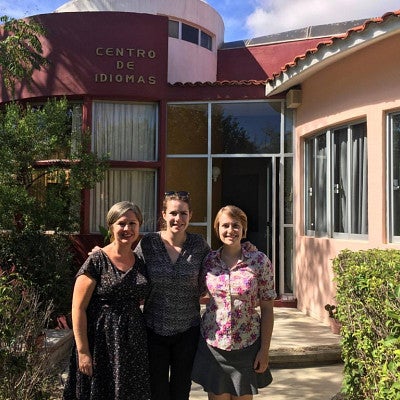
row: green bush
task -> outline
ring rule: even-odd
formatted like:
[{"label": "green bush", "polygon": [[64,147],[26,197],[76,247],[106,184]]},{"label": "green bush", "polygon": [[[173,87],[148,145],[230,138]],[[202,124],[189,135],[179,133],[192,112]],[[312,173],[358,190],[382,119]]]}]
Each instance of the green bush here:
[{"label": "green bush", "polygon": [[49,357],[43,342],[39,340],[43,335],[48,322],[51,310],[51,305],[39,305],[39,297],[29,282],[18,273],[14,272],[14,267],[10,270],[4,270],[0,268],[0,393],[0,400],[44,400],[50,398],[51,389],[54,385],[55,373],[50,368]]},{"label": "green bush", "polygon": [[19,274],[31,282],[38,293],[41,302],[51,301],[54,306],[54,314],[69,314],[71,307],[71,299],[74,269],[73,262],[73,255],[70,249],[71,244],[67,237],[60,234],[49,235],[35,231],[24,230],[23,232],[17,232],[5,233],[1,235],[0,246],[0,265],[7,266],[14,265]]},{"label": "green bush", "polygon": [[338,317],[342,324],[342,349],[344,364],[344,390],[350,400],[363,400],[367,399],[382,400],[400,400],[400,251],[394,250],[381,250],[373,249],[366,251],[352,252],[348,250],[341,252],[333,261],[337,290]]}]

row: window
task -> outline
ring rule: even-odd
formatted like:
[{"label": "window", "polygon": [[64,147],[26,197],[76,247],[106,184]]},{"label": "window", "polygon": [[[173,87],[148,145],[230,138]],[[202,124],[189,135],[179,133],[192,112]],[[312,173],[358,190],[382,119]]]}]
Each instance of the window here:
[{"label": "window", "polygon": [[168,33],[171,38],[179,39],[195,44],[212,51],[212,36],[205,32],[197,28],[182,22],[173,20],[169,20]]},{"label": "window", "polygon": [[389,238],[390,242],[400,243],[400,218],[398,217],[400,213],[400,113],[396,113],[388,115],[388,141],[387,139],[388,147],[388,210],[389,222],[388,220],[389,234]]},{"label": "window", "polygon": [[216,103],[212,104],[212,127],[213,131],[212,150],[213,154],[245,153],[252,154],[264,154],[279,153],[281,150],[281,104],[278,102],[249,102],[245,103],[237,102],[230,102],[228,103]]},{"label": "window", "polygon": [[305,141],[305,230],[307,235],[319,237],[327,236],[336,237],[350,237],[354,235],[368,235],[367,174],[367,146],[366,123],[359,123],[329,130]]},{"label": "window", "polygon": [[169,20],[169,37],[170,37],[174,38],[179,39],[179,21]]},{"label": "window", "polygon": [[[156,185],[157,177],[156,168],[149,168],[148,163],[157,162],[157,106],[153,103],[93,102],[92,137],[92,150],[98,154],[109,154],[110,160],[110,169],[107,173],[104,181],[96,185],[91,194],[91,209],[90,228],[91,232],[99,232],[99,226],[104,226],[106,212],[115,202],[126,200],[131,201],[139,205],[143,213],[144,219],[144,225],[142,231],[154,231],[156,227]],[[143,161],[149,162],[143,167]]]},{"label": "window", "polygon": [[200,43],[199,42],[199,30],[191,26],[184,23],[182,23],[182,40],[183,40],[196,44]]},{"label": "window", "polygon": [[201,32],[201,40],[200,45],[205,48],[211,51],[212,49],[212,40],[211,36],[206,33],[202,31]]}]

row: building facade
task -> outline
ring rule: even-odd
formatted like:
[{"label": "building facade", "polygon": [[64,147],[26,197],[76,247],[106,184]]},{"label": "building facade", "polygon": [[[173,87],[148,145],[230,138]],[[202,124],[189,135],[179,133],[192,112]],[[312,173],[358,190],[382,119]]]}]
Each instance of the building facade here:
[{"label": "building facade", "polygon": [[392,12],[375,19],[314,27],[240,42],[224,43],[224,24],[218,13],[203,0],[152,1],[101,1],[75,0],[67,3],[53,13],[33,16],[47,29],[42,41],[44,55],[51,63],[40,72],[35,72],[33,88],[18,85],[13,99],[3,88],[0,93],[0,102],[16,100],[40,103],[51,97],[65,96],[72,106],[74,125],[91,131],[91,151],[110,156],[110,167],[104,181],[83,195],[83,216],[81,234],[96,234],[107,210],[115,201],[132,200],[141,206],[145,220],[142,232],[156,231],[163,194],[166,190],[186,190],[190,192],[194,210],[190,229],[203,235],[213,247],[219,246],[212,232],[213,217],[223,204],[236,204],[249,216],[248,238],[271,258],[275,269],[277,291],[283,300],[296,298],[298,308],[321,320],[327,320],[323,306],[334,301],[335,289],[330,262],[341,249],[400,248],[400,175],[400,90],[399,69],[400,12]]}]

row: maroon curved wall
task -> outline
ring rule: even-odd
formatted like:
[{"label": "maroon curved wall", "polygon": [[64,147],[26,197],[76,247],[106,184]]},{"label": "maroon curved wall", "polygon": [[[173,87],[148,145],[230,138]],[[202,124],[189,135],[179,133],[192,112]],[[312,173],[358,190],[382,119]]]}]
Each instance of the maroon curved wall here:
[{"label": "maroon curved wall", "polygon": [[[81,12],[77,13],[58,13],[38,15],[33,18],[44,26],[46,33],[41,41],[44,49],[44,55],[51,63],[41,71],[36,71],[33,76],[34,82],[30,92],[25,84],[17,84],[15,98],[20,99],[65,95],[69,96],[73,95],[113,96],[156,100],[164,97],[167,86],[168,52],[168,17],[154,15],[116,12]],[[8,94],[1,88],[0,101],[10,100]]]}]

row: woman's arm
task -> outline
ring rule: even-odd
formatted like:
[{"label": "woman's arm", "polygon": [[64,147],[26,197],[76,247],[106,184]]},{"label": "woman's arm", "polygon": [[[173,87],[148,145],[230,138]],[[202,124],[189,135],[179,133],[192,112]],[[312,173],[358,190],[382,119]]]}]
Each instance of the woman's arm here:
[{"label": "woman's arm", "polygon": [[272,334],[274,323],[274,317],[273,308],[274,300],[260,300],[261,320],[261,344],[260,349],[257,355],[254,363],[254,367],[255,371],[259,373],[263,372],[267,369],[269,362],[269,351]]},{"label": "woman's arm", "polygon": [[89,349],[87,329],[87,315],[86,310],[97,282],[90,276],[84,274],[77,277],[74,288],[72,302],[72,315],[73,329],[78,355],[78,369],[84,374],[92,376],[93,370],[92,357]]}]

